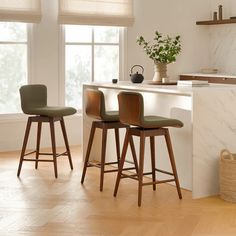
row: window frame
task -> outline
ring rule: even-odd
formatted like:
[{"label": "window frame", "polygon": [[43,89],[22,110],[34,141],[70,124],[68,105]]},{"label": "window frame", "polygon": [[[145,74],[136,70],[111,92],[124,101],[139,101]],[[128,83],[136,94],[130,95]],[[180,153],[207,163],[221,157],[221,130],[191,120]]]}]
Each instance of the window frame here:
[{"label": "window frame", "polygon": [[[126,60],[127,55],[125,54],[127,46],[126,46],[125,42],[127,42],[126,37],[127,39],[127,28],[125,27],[119,27],[119,43],[95,43],[94,40],[94,29],[92,29],[92,42],[90,43],[66,43],[65,38],[65,25],[60,25],[60,29],[59,31],[60,35],[59,39],[60,43],[59,56],[60,60],[59,83],[59,96],[60,94],[59,104],[63,106],[65,105],[65,88],[66,90],[65,83],[66,78],[65,69],[65,51],[66,45],[91,45],[92,47],[92,70],[91,75],[92,73],[92,78],[90,82],[94,82],[94,49],[96,45],[118,45],[119,47],[119,78],[120,81],[124,80],[124,72],[126,68],[125,67],[127,59]],[[76,112],[80,115],[82,114],[82,109],[80,109]]]},{"label": "window frame", "polygon": [[[7,42],[9,41],[0,42],[0,44],[24,44],[26,45],[27,55],[27,84],[33,83],[32,82],[32,70],[33,72],[32,64],[33,66],[32,58],[33,60],[32,53],[32,44],[33,30],[34,24],[30,23],[25,23],[26,25],[26,40],[27,38],[26,42],[22,43],[23,42]],[[0,123],[11,122],[21,121],[25,120],[25,116],[23,112],[21,111],[17,113],[10,113],[0,114]]]}]

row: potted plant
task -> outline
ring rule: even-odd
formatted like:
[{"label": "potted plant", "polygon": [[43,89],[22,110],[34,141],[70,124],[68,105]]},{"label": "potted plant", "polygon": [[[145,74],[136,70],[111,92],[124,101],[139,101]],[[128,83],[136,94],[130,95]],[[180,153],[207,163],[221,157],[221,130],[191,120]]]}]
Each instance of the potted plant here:
[{"label": "potted plant", "polygon": [[143,36],[139,36],[137,39],[137,43],[141,46],[142,46],[148,57],[154,61],[154,65],[155,73],[153,79],[153,81],[162,81],[163,78],[167,78],[167,64],[171,63],[176,61],[176,57],[180,52],[181,50],[180,37],[179,35],[172,38],[168,35],[164,37],[163,38],[162,34],[157,31],[155,33],[154,41],[153,43],[147,42],[146,41]]}]

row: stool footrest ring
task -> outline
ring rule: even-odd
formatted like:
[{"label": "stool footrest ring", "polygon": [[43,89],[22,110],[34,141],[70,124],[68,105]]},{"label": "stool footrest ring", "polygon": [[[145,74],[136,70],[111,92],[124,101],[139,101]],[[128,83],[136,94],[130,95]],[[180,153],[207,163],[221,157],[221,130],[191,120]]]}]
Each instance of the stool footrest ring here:
[{"label": "stool footrest ring", "polygon": [[155,168],[155,171],[160,172],[165,174],[174,176],[174,174],[170,172],[159,169]]},{"label": "stool footrest ring", "polygon": [[161,180],[157,181],[159,180],[152,182],[150,182],[142,183],[142,186],[147,185],[159,184],[168,182],[172,182],[176,180],[174,179],[167,179],[165,180]]},{"label": "stool footrest ring", "polygon": [[[176,180],[174,179],[167,179],[165,180],[157,180],[153,182],[154,181],[150,182],[142,183],[143,186],[146,185],[160,184],[161,183],[172,182]],[[139,179],[138,180],[138,175],[136,174],[126,174],[122,173],[121,176],[121,178],[130,178],[138,181]],[[168,172],[166,173],[166,171],[164,171],[160,170],[162,171],[158,171],[163,173],[172,175],[174,174]],[[146,175],[150,175],[153,173],[151,172],[147,172],[142,174],[144,175],[142,176]],[[123,170],[125,170],[124,168]]]},{"label": "stool footrest ring", "polygon": [[[58,153],[57,152],[56,157],[63,156],[68,156],[68,155],[67,151],[66,151],[62,153]],[[49,156],[47,155],[53,156],[53,153],[43,153],[39,152],[38,155],[42,155]],[[30,155],[37,152],[35,151],[31,151],[33,152],[30,152],[23,155],[26,156]],[[23,159],[26,160],[28,159]]]},{"label": "stool footrest ring", "polygon": [[25,161],[31,161],[44,162],[53,162],[53,160],[43,159],[37,159],[39,160],[33,159],[22,159]]}]

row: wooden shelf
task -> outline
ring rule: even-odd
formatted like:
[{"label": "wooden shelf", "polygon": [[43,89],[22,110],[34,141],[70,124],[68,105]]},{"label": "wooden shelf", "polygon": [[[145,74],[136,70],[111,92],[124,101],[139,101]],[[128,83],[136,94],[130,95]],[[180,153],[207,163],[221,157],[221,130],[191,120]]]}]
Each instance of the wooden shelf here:
[{"label": "wooden shelf", "polygon": [[199,25],[210,25],[225,24],[229,24],[236,23],[236,19],[224,19],[222,20],[217,20],[201,21],[197,21],[196,24]]},{"label": "wooden shelf", "polygon": [[219,77],[216,73],[215,77],[214,75],[211,76],[207,75],[203,76],[205,75],[180,75],[180,80],[204,80],[209,82],[210,83],[228,84],[236,84],[236,76],[235,78],[230,76],[229,77],[225,76],[223,77]]}]

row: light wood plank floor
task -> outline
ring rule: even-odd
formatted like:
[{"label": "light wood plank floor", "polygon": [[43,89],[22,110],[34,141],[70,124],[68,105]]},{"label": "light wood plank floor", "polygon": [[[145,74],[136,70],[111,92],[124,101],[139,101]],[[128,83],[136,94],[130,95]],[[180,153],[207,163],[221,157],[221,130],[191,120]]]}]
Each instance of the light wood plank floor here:
[{"label": "light wood plank floor", "polygon": [[183,200],[178,199],[175,187],[165,184],[157,186],[157,191],[153,193],[151,185],[143,188],[143,200],[141,208],[137,207],[137,183],[129,179],[122,180],[117,198],[113,197],[115,174],[106,174],[103,193],[99,191],[99,169],[89,167],[84,185],[79,184],[82,170],[82,160],[80,147],[72,147],[74,170],[70,171],[69,164],[66,158],[58,159],[58,180],[54,178],[52,163],[40,163],[38,171],[34,169],[33,163],[24,163],[20,179],[16,177],[16,173],[18,165],[19,152],[0,153],[0,236],[12,235],[39,236],[69,236],[73,235],[100,236],[114,236],[118,235],[125,236],[186,236],[190,235],[197,236],[236,236],[236,204],[228,203],[216,197],[195,200],[191,200],[191,192],[182,190]]}]

